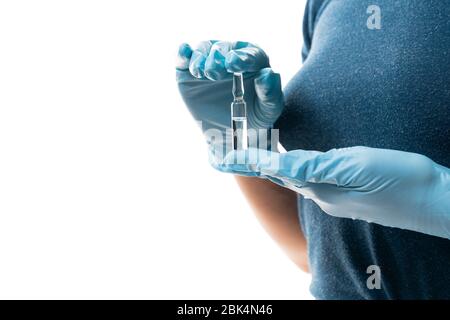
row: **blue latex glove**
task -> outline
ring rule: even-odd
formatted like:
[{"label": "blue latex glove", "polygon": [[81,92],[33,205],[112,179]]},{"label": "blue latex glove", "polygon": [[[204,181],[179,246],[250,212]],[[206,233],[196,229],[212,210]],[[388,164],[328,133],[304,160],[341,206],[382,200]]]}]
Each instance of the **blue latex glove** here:
[{"label": "blue latex glove", "polygon": [[235,156],[233,151],[218,168],[223,171],[237,173],[244,175],[265,177],[285,187],[292,189],[317,203],[324,212],[337,217],[358,219],[386,226],[411,230],[450,239],[450,169],[437,164],[423,155],[399,151],[361,147],[335,149],[325,152],[295,150],[283,154],[260,151],[258,161],[249,161],[257,150],[249,150],[238,156],[246,158],[246,164],[234,164],[233,160]]},{"label": "blue latex glove", "polygon": [[[269,59],[264,51],[251,43],[243,42],[204,41],[194,50],[187,44],[182,44],[179,49],[176,76],[179,90],[185,103],[195,120],[199,121],[209,146],[210,160],[213,166],[222,161],[225,154],[226,146],[230,151],[231,139],[230,129],[231,123],[231,114],[230,105],[233,100],[232,91],[232,73],[237,72],[244,74],[245,98],[247,106],[248,129],[270,129],[281,113],[284,105],[280,76],[270,68]],[[220,135],[224,139],[217,139]]]}]

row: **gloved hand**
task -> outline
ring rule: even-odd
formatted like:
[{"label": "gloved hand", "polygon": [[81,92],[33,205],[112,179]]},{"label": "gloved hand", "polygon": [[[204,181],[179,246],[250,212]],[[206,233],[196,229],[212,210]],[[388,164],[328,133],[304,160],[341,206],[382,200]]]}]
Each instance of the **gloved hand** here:
[{"label": "gloved hand", "polygon": [[237,164],[233,162],[235,152],[230,153],[219,167],[221,171],[237,173],[244,175],[265,177],[285,187],[292,189],[317,203],[324,212],[337,217],[358,219],[376,223],[385,226],[411,230],[450,239],[450,169],[442,166],[422,155],[399,151],[361,147],[335,149],[325,152],[295,150],[283,154],[260,151],[258,161],[250,161],[257,150],[249,150],[242,155],[246,160],[246,164]]},{"label": "gloved hand", "polygon": [[182,44],[179,49],[176,76],[179,90],[186,105],[193,116],[200,124],[209,146],[210,161],[213,166],[221,162],[226,154],[225,150],[230,150],[232,136],[230,131],[231,123],[231,111],[230,107],[233,100],[232,89],[232,74],[236,72],[243,73],[244,78],[245,98],[247,105],[247,120],[249,129],[271,129],[274,123],[280,115],[284,106],[280,75],[270,69],[269,59],[263,50],[252,44],[244,42],[204,41],[194,50],[187,44]]}]

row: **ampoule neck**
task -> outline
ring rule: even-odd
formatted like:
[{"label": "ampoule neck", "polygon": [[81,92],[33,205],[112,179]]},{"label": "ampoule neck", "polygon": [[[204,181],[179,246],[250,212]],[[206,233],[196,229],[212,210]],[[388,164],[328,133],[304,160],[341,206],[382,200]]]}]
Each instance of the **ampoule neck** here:
[{"label": "ampoule neck", "polygon": [[244,90],[243,77],[242,73],[234,73],[233,76],[233,89],[232,91],[235,101],[238,100],[243,100],[244,98]]}]

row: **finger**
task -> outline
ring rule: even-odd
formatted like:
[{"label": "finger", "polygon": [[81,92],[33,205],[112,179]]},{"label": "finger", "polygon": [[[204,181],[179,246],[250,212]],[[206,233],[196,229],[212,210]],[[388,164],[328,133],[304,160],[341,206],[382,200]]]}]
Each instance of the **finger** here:
[{"label": "finger", "polygon": [[310,183],[321,183],[332,184],[338,186],[346,186],[350,185],[357,175],[361,173],[360,167],[356,164],[355,159],[352,155],[357,148],[345,148],[341,149],[333,149],[327,152],[297,150],[288,152],[280,155],[278,164],[270,167],[263,164],[259,167],[261,174],[287,179],[299,185]]},{"label": "finger", "polygon": [[176,69],[181,71],[185,71],[189,69],[189,65],[190,61],[193,51],[189,44],[185,43],[184,43],[179,46],[176,64]]},{"label": "finger", "polygon": [[306,182],[306,169],[312,170],[313,165],[322,153],[317,151],[309,151],[297,150],[288,152],[282,154],[260,149],[250,149],[248,150],[237,150],[228,153],[221,165],[225,168],[238,172],[245,173],[253,172],[265,176],[292,180],[296,179],[300,182]]},{"label": "finger", "polygon": [[285,153],[277,153],[261,149],[250,149],[248,150],[239,150],[228,153],[223,162],[217,165],[218,169],[223,172],[229,172],[242,175],[264,177],[282,186],[290,186],[296,188],[301,188],[319,183],[325,183],[339,186],[339,183],[332,176],[340,170],[333,170],[333,162],[340,161],[331,154],[336,154],[336,149],[326,153],[315,151],[311,151],[297,150]]},{"label": "finger", "polygon": [[233,49],[233,43],[224,41],[220,41],[215,43],[211,46],[210,52],[206,60],[205,65],[205,69],[204,73],[207,78],[214,81],[218,80],[222,80],[230,77],[231,75],[227,70],[225,66],[225,58],[228,53]]},{"label": "finger", "polygon": [[193,52],[190,60],[189,69],[192,75],[196,78],[200,79],[205,77],[204,72],[206,59],[209,53],[212,46],[216,41],[212,40],[208,40],[210,41],[205,41],[201,42]]},{"label": "finger", "polygon": [[[271,68],[263,68],[254,80],[256,95],[258,99],[258,108],[255,108],[255,118],[263,122],[266,122],[272,124],[281,114],[284,106],[283,99],[283,95],[280,75],[276,73],[275,74]],[[260,125],[265,125],[264,123]]]},{"label": "finger", "polygon": [[234,151],[230,152],[220,166],[224,172],[231,172],[243,175],[250,175],[254,176],[265,177],[281,185],[290,186],[297,188],[304,188],[305,196],[313,189],[316,184],[325,184],[343,189],[347,187],[353,188],[358,186],[354,183],[362,171],[361,166],[358,165],[358,154],[362,152],[360,147],[354,147],[350,148],[334,149],[327,152],[296,150],[285,153],[276,153],[265,150],[254,149]]},{"label": "finger", "polygon": [[237,72],[241,73],[248,72],[256,72],[262,69],[270,66],[269,59],[265,52],[260,48],[249,43],[239,42],[234,45],[235,49],[231,51],[226,55],[225,60],[225,66],[228,72],[233,73]]}]

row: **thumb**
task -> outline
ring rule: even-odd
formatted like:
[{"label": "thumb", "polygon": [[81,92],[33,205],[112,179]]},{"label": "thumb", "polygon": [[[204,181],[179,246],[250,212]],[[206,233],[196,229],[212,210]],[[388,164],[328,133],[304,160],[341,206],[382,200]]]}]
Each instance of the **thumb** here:
[{"label": "thumb", "polygon": [[279,74],[274,72],[271,68],[265,68],[260,70],[255,79],[254,78],[255,91],[257,99],[257,106],[254,111],[255,115],[255,120],[258,121],[257,125],[264,128],[271,127],[281,114],[284,107],[284,102],[281,83],[281,78]]}]

